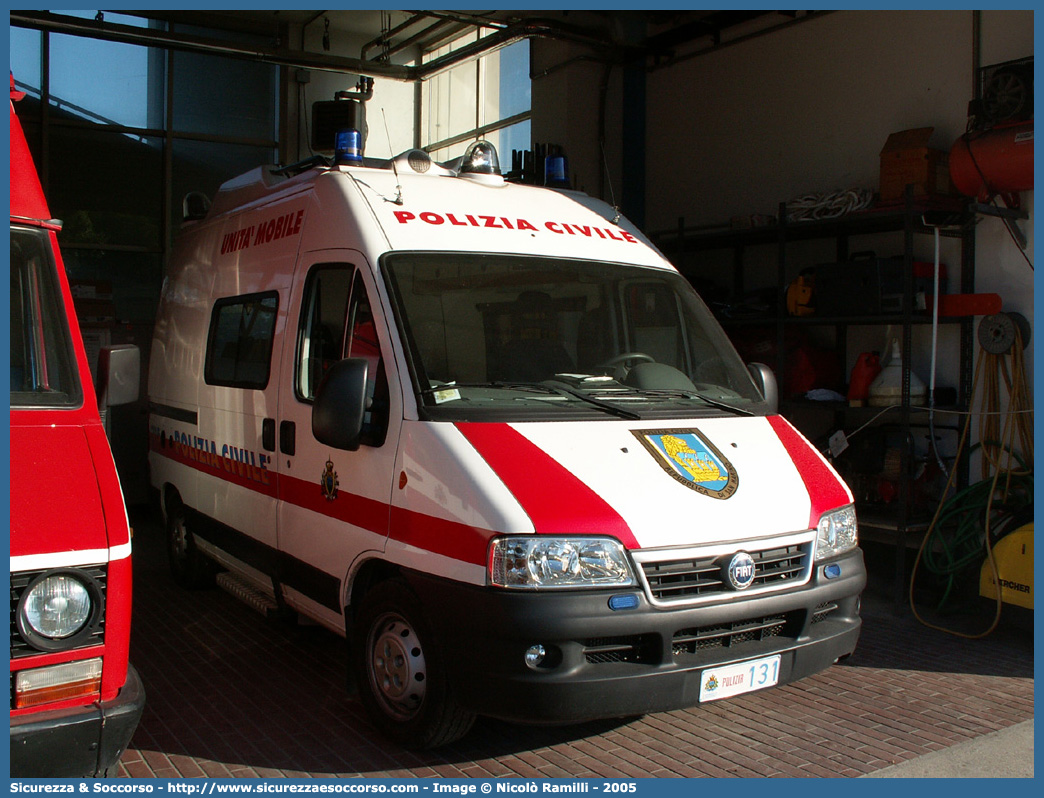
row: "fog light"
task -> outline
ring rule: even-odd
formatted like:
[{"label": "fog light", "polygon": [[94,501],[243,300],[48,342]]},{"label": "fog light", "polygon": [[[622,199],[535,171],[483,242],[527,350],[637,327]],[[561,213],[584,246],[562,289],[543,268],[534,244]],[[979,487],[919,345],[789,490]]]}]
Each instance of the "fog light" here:
[{"label": "fog light", "polygon": [[543,645],[538,644],[528,647],[525,653],[525,661],[528,666],[532,668],[538,668],[544,661],[547,655],[546,651]]}]

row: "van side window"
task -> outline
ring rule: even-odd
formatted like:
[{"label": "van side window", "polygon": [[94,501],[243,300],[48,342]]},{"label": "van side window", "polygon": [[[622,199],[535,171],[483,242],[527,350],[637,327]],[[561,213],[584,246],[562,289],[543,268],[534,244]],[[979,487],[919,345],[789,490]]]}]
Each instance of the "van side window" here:
[{"label": "van side window", "polygon": [[208,339],[204,375],[207,384],[249,389],[263,389],[268,385],[278,297],[274,292],[221,299],[215,302]]},{"label": "van side window", "polygon": [[299,328],[295,369],[295,393],[298,399],[309,402],[313,400],[324,375],[331,365],[341,359],[349,291],[351,283],[352,267],[344,264],[319,264],[312,269],[307,278]]},{"label": "van side window", "polygon": [[367,398],[371,400],[371,405],[364,418],[362,444],[379,447],[384,441],[388,424],[389,399],[387,379],[373,315],[361,274],[357,272],[353,283],[348,312],[345,357],[363,358],[368,362],[367,381]]}]

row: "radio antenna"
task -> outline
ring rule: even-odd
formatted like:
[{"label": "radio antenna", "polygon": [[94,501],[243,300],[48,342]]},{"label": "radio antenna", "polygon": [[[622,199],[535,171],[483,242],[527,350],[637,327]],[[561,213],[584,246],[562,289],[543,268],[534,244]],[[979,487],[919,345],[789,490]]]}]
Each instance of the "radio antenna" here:
[{"label": "radio antenna", "polygon": [[611,220],[611,224],[618,225],[621,217],[620,209],[615,200],[611,177],[609,170],[603,141],[599,142],[603,163],[603,168],[605,172],[608,186],[610,193],[611,204],[615,212],[615,217]]},{"label": "radio antenna", "polygon": [[384,107],[382,105],[381,111],[384,124],[390,157],[391,166],[396,180],[396,196],[394,200],[391,200],[394,204],[403,205],[402,192],[402,188],[400,183],[391,143],[390,132],[388,126]]}]

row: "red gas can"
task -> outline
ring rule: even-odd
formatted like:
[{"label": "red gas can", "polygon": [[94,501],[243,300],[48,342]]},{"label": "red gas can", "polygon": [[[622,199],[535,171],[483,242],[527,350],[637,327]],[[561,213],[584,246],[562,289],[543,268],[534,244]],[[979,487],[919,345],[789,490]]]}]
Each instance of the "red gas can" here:
[{"label": "red gas can", "polygon": [[882,369],[878,354],[871,352],[863,352],[858,357],[852,372],[847,397],[851,406],[859,407],[864,406],[868,398],[870,385]]}]

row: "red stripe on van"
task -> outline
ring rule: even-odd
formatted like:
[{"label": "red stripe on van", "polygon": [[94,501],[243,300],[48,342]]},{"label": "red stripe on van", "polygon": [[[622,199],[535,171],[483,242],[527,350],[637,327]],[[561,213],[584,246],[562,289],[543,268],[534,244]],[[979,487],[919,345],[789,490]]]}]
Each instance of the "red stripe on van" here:
[{"label": "red stripe on van", "polygon": [[391,538],[403,544],[469,563],[485,565],[489,540],[494,532],[408,510],[339,489],[336,500],[331,501],[326,498],[317,480],[310,481],[266,471],[270,484],[240,477],[230,463],[213,464],[213,457],[201,456],[198,452],[169,444],[161,447],[158,436],[152,436],[152,449],[158,453],[210,475],[272,497],[278,496],[283,501],[385,536],[389,535],[389,523],[392,530]]},{"label": "red stripe on van", "polygon": [[575,475],[508,424],[462,422],[455,425],[503,482],[530,518],[538,534],[581,534],[614,536],[629,549],[639,549],[639,545],[627,523],[606,501]]},{"label": "red stripe on van", "polygon": [[279,475],[279,495],[281,500],[384,536],[390,535],[391,539],[403,544],[461,561],[485,566],[489,539],[494,533],[464,524],[393,506],[383,502],[340,489],[333,501],[326,499],[317,480],[311,482],[286,475]]},{"label": "red stripe on van", "polygon": [[325,516],[333,518],[380,535],[387,536],[389,519],[389,504],[380,501],[339,489],[334,500],[327,499],[317,479],[310,481],[282,474],[278,478],[280,500]]},{"label": "red stripe on van", "polygon": [[811,502],[809,528],[816,527],[822,513],[851,503],[851,499],[844,485],[807,441],[782,416],[768,416],[768,421],[788,453],[803,481]]},{"label": "red stripe on van", "polygon": [[481,529],[449,520],[436,517],[392,506],[392,539],[400,543],[464,562],[486,566],[488,543],[495,533],[489,530]]},{"label": "red stripe on van", "polygon": [[159,454],[179,463],[193,467],[202,472],[243,487],[249,488],[270,497],[275,498],[277,490],[277,477],[276,473],[252,464],[240,462],[203,449],[198,449],[161,438],[153,433],[150,437],[150,448]]}]

